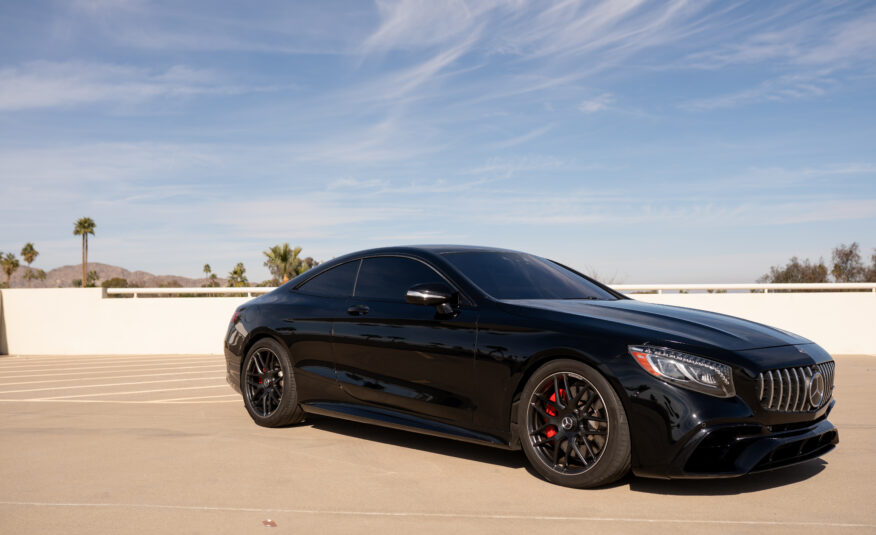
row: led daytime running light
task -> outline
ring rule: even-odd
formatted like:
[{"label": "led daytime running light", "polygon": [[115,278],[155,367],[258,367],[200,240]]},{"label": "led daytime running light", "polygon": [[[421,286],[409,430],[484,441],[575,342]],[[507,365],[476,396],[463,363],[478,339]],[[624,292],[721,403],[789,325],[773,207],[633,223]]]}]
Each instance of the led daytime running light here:
[{"label": "led daytime running light", "polygon": [[732,370],[730,366],[707,359],[666,348],[646,346],[629,346],[629,353],[646,372],[667,382],[681,387],[719,397],[731,397],[735,395],[735,390],[732,379]]}]

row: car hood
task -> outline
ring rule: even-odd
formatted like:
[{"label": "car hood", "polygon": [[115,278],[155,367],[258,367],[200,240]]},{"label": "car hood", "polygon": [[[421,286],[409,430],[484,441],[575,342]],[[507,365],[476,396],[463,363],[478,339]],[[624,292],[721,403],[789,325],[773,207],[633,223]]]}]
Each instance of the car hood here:
[{"label": "car hood", "polygon": [[640,329],[660,332],[666,339],[692,345],[717,347],[733,351],[747,350],[787,345],[812,343],[797,335],[761,324],[722,314],[681,307],[647,303],[629,299],[612,301],[582,300],[507,300],[503,302],[518,307],[551,311],[600,323],[606,322],[625,326],[629,329]]}]

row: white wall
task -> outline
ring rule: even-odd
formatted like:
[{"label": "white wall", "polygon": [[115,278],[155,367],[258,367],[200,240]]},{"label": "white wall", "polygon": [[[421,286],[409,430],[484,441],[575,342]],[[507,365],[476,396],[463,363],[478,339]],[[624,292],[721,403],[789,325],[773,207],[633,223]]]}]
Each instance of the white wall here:
[{"label": "white wall", "polygon": [[[249,299],[244,297],[172,298],[104,298],[101,289],[0,289],[0,353],[21,354],[219,354],[230,317],[235,308]],[[816,342],[833,354],[876,354],[876,292],[836,292],[832,293],[809,293],[645,294],[632,296],[643,301],[703,309],[741,317],[797,333]]]},{"label": "white wall", "polygon": [[832,354],[876,354],[876,292],[833,292],[829,293],[776,293],[656,294],[630,295],[635,299],[655,303],[702,309],[734,316],[765,324],[798,334],[817,343]]},{"label": "white wall", "polygon": [[2,297],[0,323],[8,354],[52,355],[77,354],[222,354],[226,329],[235,308],[250,299],[245,297],[166,298],[103,298],[102,289],[70,289],[18,289],[0,290]]}]

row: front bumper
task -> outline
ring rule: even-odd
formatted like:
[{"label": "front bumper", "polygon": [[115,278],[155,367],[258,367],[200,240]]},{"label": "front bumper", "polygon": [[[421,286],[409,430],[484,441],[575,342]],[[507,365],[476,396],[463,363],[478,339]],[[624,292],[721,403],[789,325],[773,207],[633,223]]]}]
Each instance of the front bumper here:
[{"label": "front bumper", "polygon": [[672,461],[662,466],[635,466],[633,470],[639,476],[665,478],[709,478],[732,477],[789,466],[817,458],[831,451],[839,442],[838,430],[825,418],[836,401],[832,401],[823,417],[818,421],[788,426],[768,426],[749,423],[712,425],[698,429],[680,449]]}]

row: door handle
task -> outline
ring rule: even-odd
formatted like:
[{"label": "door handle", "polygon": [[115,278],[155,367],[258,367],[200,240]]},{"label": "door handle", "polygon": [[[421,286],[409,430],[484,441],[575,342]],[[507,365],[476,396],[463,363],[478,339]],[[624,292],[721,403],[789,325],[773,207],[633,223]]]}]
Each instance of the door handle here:
[{"label": "door handle", "polygon": [[355,316],[359,316],[367,314],[370,310],[367,305],[352,305],[347,310],[348,314]]}]

